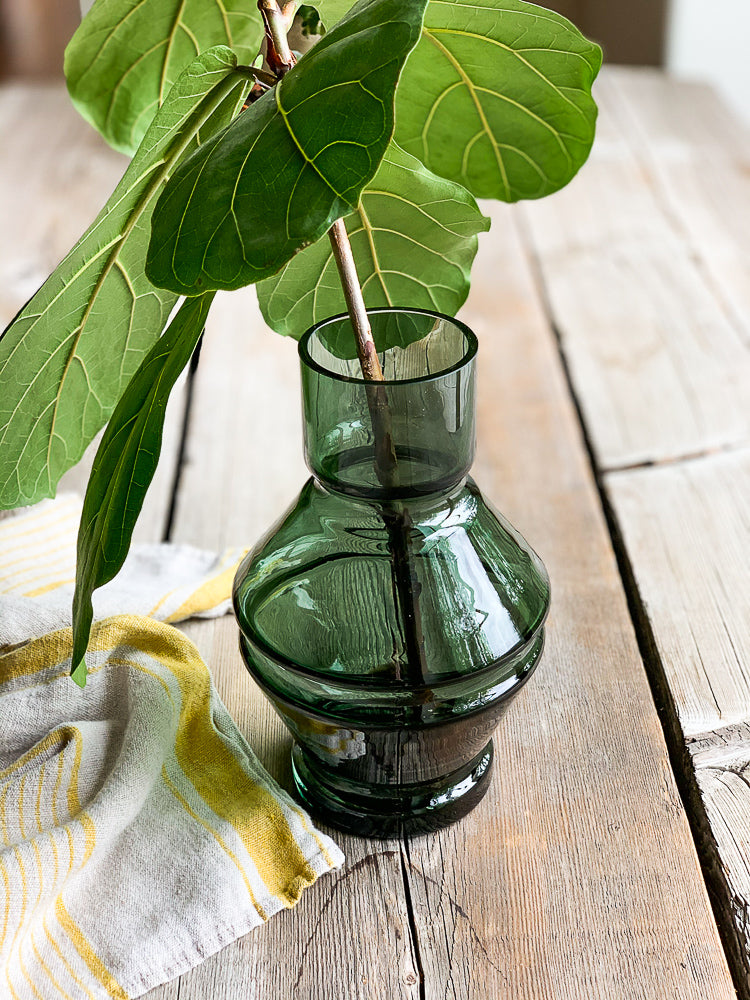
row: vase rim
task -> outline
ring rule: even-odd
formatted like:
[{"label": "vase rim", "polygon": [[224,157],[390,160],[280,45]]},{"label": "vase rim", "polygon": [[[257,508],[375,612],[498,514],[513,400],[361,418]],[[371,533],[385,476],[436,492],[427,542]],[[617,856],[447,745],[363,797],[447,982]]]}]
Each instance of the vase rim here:
[{"label": "vase rim", "polygon": [[[400,313],[427,316],[450,323],[463,333],[465,348],[461,357],[456,363],[438,371],[403,379],[384,379],[377,383],[381,385],[392,386],[431,382],[436,381],[464,368],[474,360],[478,351],[478,341],[476,335],[466,324],[454,317],[436,311],[416,308],[387,306],[367,310],[368,316],[392,313]],[[307,329],[298,342],[298,352],[301,362],[310,369],[328,378],[346,383],[365,385],[372,384],[370,380],[333,371],[316,361],[312,356],[308,347],[309,342],[320,329],[330,324],[350,319],[348,313],[341,313],[317,322]]]}]

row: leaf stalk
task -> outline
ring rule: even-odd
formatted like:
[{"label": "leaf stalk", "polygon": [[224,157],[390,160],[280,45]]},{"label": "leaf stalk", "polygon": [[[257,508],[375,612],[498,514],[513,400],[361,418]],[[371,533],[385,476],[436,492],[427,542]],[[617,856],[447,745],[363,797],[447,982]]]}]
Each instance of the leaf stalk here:
[{"label": "leaf stalk", "polygon": [[383,374],[373,338],[361,287],[359,282],[351,246],[343,219],[338,219],[328,231],[334,257],[339,273],[347,307],[357,341],[357,347],[364,379],[383,381]]},{"label": "leaf stalk", "polygon": [[295,65],[296,59],[289,46],[287,33],[292,23],[298,4],[295,0],[280,7],[277,0],[258,0],[258,7],[263,19],[266,37],[266,59],[274,76],[279,79]]},{"label": "leaf stalk", "polygon": [[[384,378],[372,332],[351,246],[344,220],[339,218],[329,229],[329,236],[355,338],[360,365],[366,384],[367,401],[373,430],[375,470],[380,483],[387,489],[398,485],[398,466],[393,437],[392,420]],[[382,514],[387,532],[395,588],[401,608],[407,657],[407,678],[401,677],[400,665],[396,666],[397,677],[424,687],[428,676],[422,620],[419,598],[421,587],[416,571],[412,541],[413,525],[407,507],[399,502],[385,501]],[[287,10],[298,5],[288,3],[282,12],[275,0],[257,0],[266,28],[266,61],[278,80],[294,65],[294,57],[289,48],[284,20]]]}]

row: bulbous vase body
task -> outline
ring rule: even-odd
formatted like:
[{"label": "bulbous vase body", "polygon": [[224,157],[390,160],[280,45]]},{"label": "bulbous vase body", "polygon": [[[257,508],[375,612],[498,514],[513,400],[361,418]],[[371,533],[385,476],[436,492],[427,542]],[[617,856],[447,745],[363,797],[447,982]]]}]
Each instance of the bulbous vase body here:
[{"label": "bulbous vase body", "polygon": [[306,456],[312,475],[289,510],[239,566],[233,598],[244,661],[294,736],[293,771],[297,790],[314,815],[349,832],[382,837],[430,831],[460,818],[480,800],[489,782],[493,753],[491,735],[510,701],[534,670],[542,651],[550,585],[542,563],[519,534],[490,505],[468,473],[473,458],[476,338],[462,323],[431,313],[376,309],[370,315],[386,381],[375,386],[361,379],[348,318],[337,318],[309,330],[300,343]]}]

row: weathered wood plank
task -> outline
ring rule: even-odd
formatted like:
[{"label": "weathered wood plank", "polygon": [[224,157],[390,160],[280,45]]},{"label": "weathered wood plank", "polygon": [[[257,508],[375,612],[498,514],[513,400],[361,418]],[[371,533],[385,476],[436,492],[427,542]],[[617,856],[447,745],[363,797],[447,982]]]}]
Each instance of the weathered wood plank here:
[{"label": "weathered wood plank", "polygon": [[[746,241],[750,215],[750,134],[706,87],[678,83],[653,72],[620,70],[604,75],[600,89],[604,147],[594,157],[594,178],[611,146],[613,166],[630,161],[615,190],[623,205],[604,211],[607,201],[582,189],[580,205],[601,204],[600,243],[605,265],[594,264],[589,249],[565,265],[569,289],[561,289],[562,274],[556,254],[564,245],[563,221],[573,224],[572,203],[554,218],[554,239],[542,206],[528,208],[529,228],[545,282],[558,288],[549,298],[597,462],[603,467],[650,458],[707,456],[670,465],[605,474],[604,479],[641,601],[658,651],[653,670],[663,674],[665,711],[674,713],[675,752],[688,743],[687,772],[696,782],[695,822],[702,828],[712,886],[723,907],[734,910],[736,937],[733,954],[744,970],[746,995],[750,995],[750,938],[747,931],[750,894],[750,830],[743,770],[750,762],[747,726],[750,721],[750,646],[747,633],[750,605],[747,570],[749,465],[744,428],[750,423],[748,399],[750,252]],[[695,433],[670,369],[638,354],[640,332],[628,340],[623,323],[614,322],[603,269],[614,252],[638,280],[631,283],[633,319],[652,323],[657,305],[670,311],[659,327],[668,356],[682,365],[684,387],[691,385],[693,411],[720,416],[727,433]],[[616,413],[621,441],[640,439],[640,451],[614,448],[605,424]],[[644,246],[641,270],[633,265],[636,233],[661,241],[655,249]],[[611,381],[616,367],[631,364],[631,383]],[[678,421],[684,449],[664,447]],[[662,288],[643,280],[644,268],[658,268]],[[651,408],[637,381],[643,376],[656,403]],[[698,334],[703,340],[703,356],[695,351]],[[624,318],[625,296],[615,309]],[[610,232],[611,220],[626,229]]]},{"label": "weathered wood plank", "polygon": [[[632,634],[612,553],[608,548],[579,436],[548,334],[507,213],[498,213],[496,244],[486,249],[467,316],[487,345],[496,337],[501,347],[482,355],[479,480],[521,529],[537,542],[559,588],[546,661],[499,735],[496,783],[480,809],[451,831],[410,845],[410,881],[427,997],[508,995],[589,997],[592,984],[608,996],[661,997],[674,981],[674,996],[731,996],[731,988]],[[277,515],[301,482],[296,363],[292,346],[262,331],[245,293],[223,300],[203,349],[177,524],[177,535],[217,546],[256,534]],[[310,962],[302,946],[341,876],[322,880],[293,915],[284,915],[182,979],[189,996],[234,996],[253,981],[270,997],[317,997],[330,981],[332,963],[322,960],[340,926],[351,926],[352,914],[341,909],[321,933],[321,960]],[[345,905],[355,908],[361,975],[336,980],[333,996],[411,995],[416,964],[407,937],[396,855],[388,858],[385,897],[378,898],[369,879],[351,881]],[[268,767],[283,779],[289,742],[244,675],[236,649],[236,627],[227,620],[191,628],[215,672],[222,696]],[[349,868],[384,848],[346,840]],[[295,959],[283,968],[267,956],[290,949]],[[504,303],[506,331],[495,331],[498,295]],[[242,432],[242,454],[229,428],[249,428],[255,420],[255,433]],[[263,464],[266,477],[260,483],[252,471]],[[384,985],[368,992],[359,981]]]},{"label": "weathered wood plank", "polygon": [[742,405],[750,378],[749,342],[714,294],[713,281],[698,262],[681,226],[675,223],[676,206],[664,204],[662,184],[655,179],[647,151],[652,135],[646,123],[636,136],[630,117],[622,113],[616,85],[605,73],[596,93],[601,107],[599,129],[591,160],[568,188],[551,198],[522,206],[553,320],[561,340],[599,464],[605,468],[669,459],[750,441],[750,411]]},{"label": "weathered wood plank", "polygon": [[547,328],[510,211],[493,210],[493,230],[477,260],[474,288],[464,315],[480,338],[479,452],[475,478],[539,551],[552,574],[553,602],[545,659],[495,734],[496,772],[491,791],[476,811],[441,835],[410,844],[411,888],[428,1000],[440,997],[592,998],[732,997],[733,991],[637,647],[620,580],[554,342]]},{"label": "weathered wood plank", "polygon": [[605,76],[603,83],[620,120],[627,122],[627,137],[647,167],[661,204],[679,230],[734,326],[750,341],[750,134],[750,129],[734,115],[713,89],[706,85],[675,80],[653,71],[618,69]]},{"label": "weathered wood plank", "polygon": [[750,596],[748,565],[750,546],[750,450],[710,457],[669,466],[609,474],[606,485],[650,622],[655,633],[683,733],[689,739],[750,720]]},{"label": "weathered wood plank", "polygon": [[[4,226],[4,238],[0,245],[0,324],[5,325],[48,275],[90,224],[118,181],[128,160],[111,150],[73,110],[63,85],[13,85],[0,87],[0,130],[13,140],[5,143],[0,161],[0,213]],[[134,534],[135,541],[156,542],[162,539],[168,515],[180,441],[185,400],[184,387],[176,389],[166,411],[162,458]],[[83,493],[96,447],[96,441],[86,452],[81,462],[62,477],[58,490]],[[160,1000],[178,1000],[180,984],[177,980],[161,989]]]},{"label": "weathered wood plank", "polygon": [[[498,734],[498,770],[493,787],[479,809],[451,831],[411,843],[407,862],[425,996],[614,997],[731,997],[733,992],[634,638],[615,564],[557,355],[509,213],[496,211],[496,232],[484,250],[466,317],[484,343],[502,345],[481,355],[479,482],[536,544],[553,572],[555,600],[547,658]],[[177,537],[215,545],[253,539],[280,511],[302,482],[294,347],[263,332],[250,304],[234,296],[225,300],[204,345],[177,521]],[[269,997],[414,995],[415,954],[406,942],[404,901],[391,848],[347,840],[348,871],[368,855],[376,855],[390,894],[379,898],[369,879],[351,881],[351,894],[334,919],[325,905],[341,876],[321,880],[293,915],[284,915],[181,980],[188,996],[234,996],[251,985]],[[222,696],[268,767],[283,778],[288,742],[257,695],[249,695],[230,620],[191,629],[215,671]],[[369,987],[356,974],[327,989],[343,928],[356,927],[358,961]],[[319,959],[311,963],[302,946],[317,921],[321,938]],[[288,969],[273,960],[280,952],[295,956]],[[495,330],[501,301],[504,331]],[[252,954],[252,973],[242,957]]]},{"label": "weathered wood plank", "polygon": [[730,726],[711,734],[688,741],[688,748],[695,771],[699,792],[710,824],[716,874],[724,881],[730,909],[738,939],[738,950],[743,968],[744,992],[750,992],[750,829],[748,823],[750,812],[750,724],[745,722]]},{"label": "weathered wood plank", "polygon": [[[0,130],[13,140],[5,143],[0,161],[0,216],[3,220],[3,239],[0,245],[0,323],[4,326],[41,284],[87,228],[109,196],[127,164],[126,158],[110,149],[72,107],[64,86],[57,84],[13,85],[0,87]],[[170,504],[185,404],[183,379],[174,392],[167,411],[161,461],[134,533],[135,541],[150,542],[162,540]],[[97,443],[90,446],[81,462],[62,477],[58,491],[84,492]]]},{"label": "weathered wood plank", "polygon": [[714,859],[710,869],[718,883],[716,891],[732,909],[738,941],[737,953],[744,967],[746,989],[750,991],[750,720],[750,584],[747,561],[750,550],[750,450],[734,454],[708,457],[672,466],[609,474],[605,482],[621,532],[641,601],[648,616],[661,665],[711,831],[706,844]]},{"label": "weathered wood plank", "polygon": [[[230,544],[253,544],[295,497],[308,475],[302,459],[299,379],[295,343],[276,336],[265,328],[251,289],[218,297],[210,318],[199,365],[174,531],[175,540],[217,548]],[[371,1000],[377,996],[415,1000],[419,995],[419,978],[410,934],[399,843],[370,841],[335,835],[348,857],[344,869],[323,878],[305,894],[294,911],[281,914],[181,979],[181,997],[229,1000],[248,995],[280,1000],[324,997],[328,1000]],[[192,624],[186,629],[212,669],[220,695],[262,762],[287,788],[291,787],[288,734],[242,666],[233,618]],[[168,993],[155,989],[148,1000],[167,1000]]]},{"label": "weathered wood plank", "polygon": [[[365,842],[342,837],[342,846],[348,856],[345,868],[328,876],[306,892],[296,909],[282,913],[182,978],[180,996],[192,1000],[235,1000],[239,997],[266,997],[287,1000],[370,1000],[419,997],[418,971],[411,946],[399,856],[399,845],[388,842],[368,846]],[[162,1000],[159,991],[147,995],[149,1000]]]}]

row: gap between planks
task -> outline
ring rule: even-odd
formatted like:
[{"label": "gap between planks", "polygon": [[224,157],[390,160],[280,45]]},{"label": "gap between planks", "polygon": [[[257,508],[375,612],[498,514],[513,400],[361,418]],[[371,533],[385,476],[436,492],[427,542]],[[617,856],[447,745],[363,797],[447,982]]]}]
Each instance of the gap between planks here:
[{"label": "gap between planks", "polygon": [[[681,458],[668,463],[651,463],[614,470],[600,469],[558,332],[557,339],[562,363],[576,410],[624,588],[641,655],[663,731],[671,765],[689,822],[720,936],[728,958],[734,984],[739,1000],[750,1000],[750,963],[748,959],[747,930],[742,934],[733,915],[737,912],[737,897],[731,891],[720,849],[709,818],[697,775],[700,751],[709,756],[721,734],[714,732],[704,734],[704,746],[697,742],[695,749],[687,746],[677,707],[652,625],[641,595],[617,514],[611,503],[607,482],[613,476],[670,465],[683,465],[686,461],[710,458],[706,454]],[[745,764],[750,756],[750,732],[743,732]],[[749,883],[744,886],[746,902],[750,897]],[[700,735],[692,738],[700,741]]]},{"label": "gap between planks", "polygon": [[[726,925],[725,941],[732,954],[736,982],[743,998],[750,995],[750,792],[747,777],[750,760],[750,710],[748,624],[750,609],[746,555],[750,547],[750,449],[743,445],[708,451],[677,463],[605,474],[604,482],[631,566],[637,603],[649,618],[651,656],[657,656],[668,694],[662,693],[676,726],[677,753],[685,769],[684,788],[702,825],[705,868]],[[708,86],[678,82],[652,72],[619,70],[605,78],[609,107],[614,110],[633,152],[645,166],[659,195],[660,207],[691,254],[704,283],[746,346],[750,347],[750,255],[746,238],[750,219],[750,132]],[[739,415],[749,413],[746,376],[744,397],[726,393],[725,406]]]},{"label": "gap between planks", "polygon": [[[251,288],[228,295],[218,295],[212,308],[196,378],[174,517],[173,540],[216,548],[255,540],[283,511],[308,476],[301,454],[301,429],[296,344],[265,329]],[[284,1000],[294,997],[366,1000],[382,995],[403,1000],[420,1000],[420,972],[412,936],[398,841],[371,841],[334,835],[347,854],[346,868],[325,876],[304,894],[294,911],[278,913],[264,928],[232,944],[180,979],[184,996],[229,1000],[249,994]],[[185,629],[211,668],[219,694],[266,769],[285,787],[290,788],[289,736],[261,692],[249,679],[239,656],[236,623],[229,617],[220,620],[188,623]],[[166,986],[149,994],[149,1000],[168,1000]],[[331,966],[335,938],[338,962]],[[336,939],[336,928],[346,929]]]},{"label": "gap between planks", "polygon": [[[710,971],[693,964],[690,977],[681,981],[692,957],[674,963],[673,934],[707,959],[707,935],[717,935],[705,902],[705,888],[691,847],[697,894],[691,903],[678,902],[687,885],[660,869],[666,842],[671,858],[683,857],[662,815],[654,828],[648,812],[657,784],[666,792],[673,782],[660,734],[660,776],[642,774],[656,763],[656,745],[640,746],[646,718],[658,725],[626,608],[569,394],[515,226],[513,211],[492,207],[493,229],[475,264],[475,285],[462,317],[492,349],[480,353],[478,482],[540,551],[552,574],[554,598],[546,662],[499,727],[496,740],[498,762],[492,791],[471,815],[439,836],[410,844],[412,890],[425,966],[433,973],[426,995],[545,997],[648,997],[709,995],[731,989],[719,942]],[[659,941],[658,971],[643,949],[639,911],[645,904],[649,939]],[[682,814],[675,791],[668,810],[675,821]],[[690,927],[677,931],[683,909],[690,913]],[[503,336],[497,329],[498,303],[503,302]],[[665,876],[670,887],[655,888]]]},{"label": "gap between planks", "polygon": [[750,638],[746,630],[750,614],[747,561],[750,537],[750,449],[676,466],[603,477],[630,579],[630,590],[656,676],[677,760],[684,773],[684,794],[691,799],[691,813],[699,818],[698,831],[707,876],[727,927],[726,939],[735,967],[738,990],[743,998],[750,996],[750,822]]},{"label": "gap between planks", "polygon": [[[406,908],[403,889],[403,864],[381,844],[369,847],[357,842],[346,843],[350,859],[360,858],[338,875],[330,877],[328,900],[335,896],[339,902],[330,905],[337,917],[336,925],[357,932],[363,919],[363,907],[369,906],[371,929],[382,925],[403,935],[387,937],[389,961],[384,963],[383,946],[376,933],[373,941],[361,940],[361,948],[348,948],[346,940],[327,938],[316,929],[321,927],[317,889],[305,895],[302,906],[294,916],[283,914],[273,920],[261,935],[250,935],[232,954],[202,966],[188,986],[184,980],[187,992],[192,997],[204,995],[201,984],[213,987],[205,995],[233,997],[237,995],[232,989],[232,977],[236,974],[248,986],[247,975],[265,965],[266,982],[274,982],[279,987],[278,997],[290,996],[268,965],[274,954],[313,955],[299,989],[318,987],[316,996],[332,984],[320,975],[329,960],[333,943],[343,950],[343,956],[361,971],[368,970],[366,956],[383,977],[377,981],[376,994],[358,980],[354,984],[342,981],[337,986],[350,992],[341,992],[340,997],[383,996],[382,989],[389,990],[388,996],[416,996],[415,959],[410,943],[409,924],[418,927],[418,937],[425,942],[424,970],[431,976],[429,984],[422,982],[422,995],[437,996],[437,969],[440,976],[448,975],[448,982],[454,982],[454,976],[462,977],[472,989],[478,989],[474,965],[478,940],[486,942],[486,985],[503,989],[508,976],[525,977],[522,990],[516,991],[517,996],[541,997],[548,985],[551,989],[556,985],[544,979],[544,963],[548,958],[566,983],[566,996],[590,995],[585,991],[591,984],[604,981],[605,969],[589,962],[593,959],[603,963],[605,953],[616,969],[616,953],[610,950],[617,939],[610,939],[605,932],[597,938],[597,927],[587,927],[586,945],[604,947],[603,953],[588,953],[585,946],[572,959],[577,964],[572,970],[554,961],[561,939],[552,937],[547,942],[548,953],[543,946],[544,922],[548,916],[540,909],[529,908],[536,901],[540,886],[510,886],[518,908],[504,911],[512,920],[509,928],[502,928],[503,940],[496,940],[492,934],[500,910],[493,912],[492,906],[502,908],[502,900],[496,895],[496,885],[480,884],[468,887],[462,882],[463,902],[458,897],[456,888],[449,885],[444,893],[444,882],[430,881],[438,869],[449,882],[462,879],[456,858],[469,859],[477,857],[476,848],[492,848],[492,842],[487,835],[499,831],[507,836],[508,804],[503,802],[496,795],[491,802],[488,798],[482,812],[459,830],[453,829],[430,843],[415,843],[406,855],[410,885],[417,902]],[[207,458],[209,468],[190,468],[191,456],[187,452],[183,471],[186,480],[193,477],[193,489],[182,483],[184,502],[181,515],[178,510],[176,515],[176,524],[181,520],[181,528],[174,533],[210,546],[218,543],[218,536],[223,532],[234,539],[241,535],[232,535],[237,529],[246,532],[249,523],[255,524],[258,511],[254,496],[248,496],[242,484],[242,470],[225,469],[213,484],[211,483],[214,459],[230,447],[204,437],[203,446],[197,449],[201,459]],[[230,621],[190,628],[200,629],[201,645],[205,648],[211,661],[225,671],[222,680],[225,690],[231,694],[236,707],[238,695],[233,693],[235,681],[228,678],[224,665],[237,667],[236,630]],[[615,988],[640,988],[641,992],[627,995],[645,995],[644,986],[651,990],[649,996],[660,996],[655,991],[655,980],[647,978],[657,973],[647,952],[628,956],[637,960],[632,982]],[[543,524],[543,509],[538,500],[531,498],[533,512],[527,510],[522,492],[505,498],[515,510],[511,517],[522,526],[524,522]],[[521,479],[534,457],[524,454],[506,438],[507,456],[499,466],[493,466],[493,474],[499,478],[504,465],[504,471],[512,475],[513,464],[518,463]],[[242,435],[248,428],[257,427],[257,419],[243,424],[231,419],[222,425],[222,434],[234,433],[230,443],[236,457],[237,445],[242,443]],[[705,952],[699,961],[702,980],[710,984],[713,995],[720,995],[723,974],[719,965],[714,966],[716,974],[713,981],[704,978],[712,967]],[[260,493],[274,515],[283,508],[274,486],[264,489],[266,482],[259,488],[256,481],[254,494]],[[582,848],[575,839],[568,846],[571,851],[584,850],[585,845],[592,846],[588,827],[576,828],[575,821],[581,817],[571,817],[568,822],[581,833]],[[531,849],[531,842],[526,847],[501,838],[493,848],[498,851],[499,845],[517,860],[519,850]],[[543,964],[535,969],[522,966],[524,956],[530,947],[538,950]],[[447,939],[443,942],[433,936],[428,916],[435,915],[453,942]],[[509,733],[517,739],[522,737],[523,727],[519,728],[519,718],[503,737],[508,749],[514,749]],[[692,980],[675,965],[676,981],[682,982],[681,996],[691,995],[687,991]],[[206,489],[196,489],[196,475],[204,479],[215,504],[197,502],[202,494],[206,498]],[[567,866],[562,873],[574,900],[578,889],[571,878],[576,868]],[[206,425],[210,426],[213,412],[221,408],[222,400],[208,399]],[[308,942],[304,949],[297,949],[300,928],[308,928]],[[171,984],[162,995],[174,997],[176,990],[179,995],[181,984]],[[559,838],[563,835],[562,829],[551,825],[547,835]],[[502,825],[496,828],[497,820],[490,808],[503,810]],[[253,703],[247,698],[247,680],[238,694],[241,701]],[[246,729],[249,726],[248,708],[239,709]],[[270,729],[267,745],[273,755],[275,737]],[[437,870],[429,853],[433,847],[439,856]],[[245,972],[231,972],[235,961],[245,966]],[[540,808],[530,788],[529,807]],[[512,956],[508,965],[498,963],[498,955]],[[520,718],[534,725],[527,707]],[[462,955],[464,960],[453,963],[454,947]],[[543,489],[542,479],[527,481],[537,483],[537,493]],[[504,936],[514,932],[520,936],[514,942]],[[498,440],[502,440],[503,428],[495,427]],[[522,775],[528,782],[533,776],[530,771]],[[583,863],[578,854],[573,859],[575,863]],[[580,483],[572,484],[570,489],[580,489]],[[558,873],[546,869],[547,877]],[[483,838],[483,845],[477,842],[478,834]],[[484,472],[490,472],[484,458]],[[484,996],[480,991],[473,993],[474,997]],[[608,835],[616,840],[616,830]],[[536,921],[525,926],[525,920]],[[295,426],[295,442],[299,433]],[[544,690],[544,678],[539,693]],[[238,384],[241,394],[242,378]],[[485,875],[495,870],[488,868]],[[324,884],[316,888],[323,891]],[[210,520],[207,511],[213,512]],[[574,978],[578,976],[576,988]]]}]

